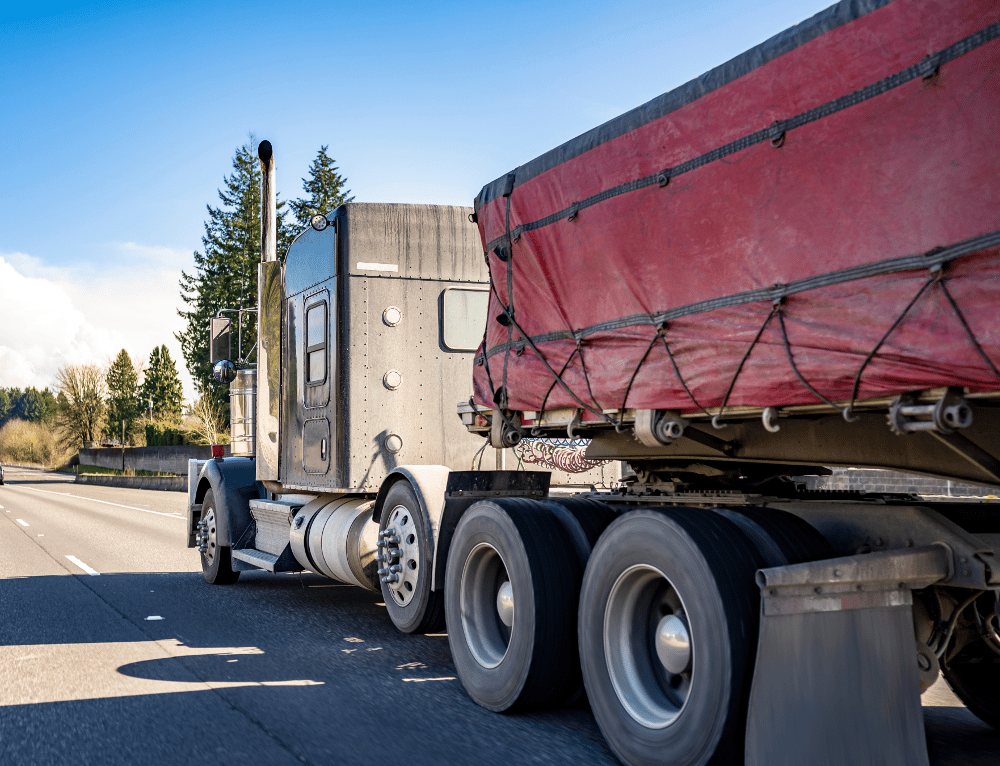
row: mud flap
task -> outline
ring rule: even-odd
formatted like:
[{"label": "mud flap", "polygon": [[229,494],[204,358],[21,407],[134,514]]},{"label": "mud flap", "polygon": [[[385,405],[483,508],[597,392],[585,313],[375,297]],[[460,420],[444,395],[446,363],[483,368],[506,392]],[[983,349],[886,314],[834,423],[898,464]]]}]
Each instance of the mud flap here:
[{"label": "mud flap", "polygon": [[928,761],[920,697],[919,675],[912,617],[912,591],[948,577],[949,556],[943,547],[933,546],[916,550],[870,554],[762,570],[757,575],[762,590],[760,635],[747,723],[746,766],[863,766],[927,766]]}]

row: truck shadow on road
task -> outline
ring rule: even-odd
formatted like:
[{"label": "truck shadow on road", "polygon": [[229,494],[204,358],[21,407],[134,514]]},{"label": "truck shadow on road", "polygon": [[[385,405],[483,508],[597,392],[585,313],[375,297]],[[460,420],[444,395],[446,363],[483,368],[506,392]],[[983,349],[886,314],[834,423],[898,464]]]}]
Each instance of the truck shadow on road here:
[{"label": "truck shadow on road", "polygon": [[[71,762],[50,727],[87,727],[83,747],[98,749],[113,743],[134,762],[197,763],[204,753],[190,747],[192,716],[216,716],[227,723],[223,735],[256,762],[274,741],[254,744],[257,734],[243,732],[249,719],[298,743],[294,751],[311,762],[367,763],[376,743],[382,758],[402,758],[412,763],[456,763],[503,764],[536,761],[551,763],[615,763],[586,705],[521,715],[496,715],[473,704],[458,681],[445,635],[407,636],[394,629],[381,603],[381,595],[308,574],[281,575],[247,572],[232,586],[209,586],[197,572],[15,577],[0,582],[0,739],[12,746],[18,762]],[[932,765],[997,764],[1000,736],[961,707],[929,706],[924,709]],[[447,721],[447,725],[415,727],[397,741],[385,741],[384,710],[404,711],[409,720]],[[157,758],[138,757],[133,738],[150,738]],[[484,754],[482,741],[497,743]]]},{"label": "truck shadow on road", "polygon": [[[246,573],[231,587],[208,586],[197,572],[188,573],[72,575],[11,578],[0,582],[0,736],[21,763],[73,763],[57,731],[85,727],[83,751],[91,754],[74,763],[201,763],[190,741],[205,736],[247,751],[247,762],[265,761],[247,728],[267,730],[309,763],[371,763],[374,756],[413,763],[475,763],[501,766],[532,761],[541,752],[548,763],[614,763],[588,710],[576,708],[528,715],[496,715],[476,706],[465,694],[452,664],[446,635],[410,636],[397,632],[381,604],[381,595],[314,576]],[[406,736],[386,738],[386,713],[435,724],[407,727]],[[94,755],[101,747],[128,754],[108,761]],[[150,742],[150,755],[139,757],[135,737]],[[484,754],[483,737],[498,744]],[[204,722],[215,718],[223,722],[221,730]],[[289,762],[287,752],[275,762]]]}]

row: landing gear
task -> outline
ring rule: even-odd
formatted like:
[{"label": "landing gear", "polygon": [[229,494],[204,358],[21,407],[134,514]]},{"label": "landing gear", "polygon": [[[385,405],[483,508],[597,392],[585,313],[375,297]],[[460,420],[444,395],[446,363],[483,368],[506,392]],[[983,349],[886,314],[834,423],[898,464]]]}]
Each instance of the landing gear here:
[{"label": "landing gear", "polygon": [[201,554],[201,561],[203,572],[206,582],[213,584],[231,584],[238,580],[240,572],[232,570],[231,549],[227,546],[219,545],[217,534],[218,525],[213,490],[208,490],[203,498],[202,507],[202,518],[198,525],[199,550]]},{"label": "landing gear", "polygon": [[384,503],[379,535],[379,574],[384,602],[391,619],[398,629],[406,633],[431,633],[440,630],[444,624],[443,592],[431,590],[432,566],[430,526],[408,481],[398,481],[389,489]]},{"label": "landing gear", "polygon": [[737,525],[710,511],[665,508],[630,512],[607,528],[594,550],[587,567],[580,598],[579,637],[583,676],[592,709],[607,742],[622,761],[631,766],[668,763],[680,766],[742,762],[743,732],[757,640],[759,596],[753,575],[763,559]]}]

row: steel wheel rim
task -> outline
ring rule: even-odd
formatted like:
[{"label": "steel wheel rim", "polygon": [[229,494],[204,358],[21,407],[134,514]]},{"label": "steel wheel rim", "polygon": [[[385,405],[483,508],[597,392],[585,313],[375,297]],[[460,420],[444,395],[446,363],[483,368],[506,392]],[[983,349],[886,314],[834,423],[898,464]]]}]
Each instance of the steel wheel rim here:
[{"label": "steel wheel rim", "polygon": [[217,527],[215,517],[214,508],[210,508],[205,520],[206,545],[204,555],[209,565],[214,561],[217,550]]},{"label": "steel wheel rim", "polygon": [[[505,627],[498,609],[498,595],[505,584],[509,583],[507,569],[499,552],[489,543],[479,543],[470,552],[464,566],[460,586],[461,620],[467,646],[476,662],[485,668],[491,669],[500,665],[506,655],[512,628]],[[510,622],[516,621],[516,611]]]},{"label": "steel wheel rim", "polygon": [[[609,676],[619,701],[633,719],[646,728],[661,729],[671,725],[681,713],[688,699],[694,672],[695,660],[684,604],[673,585],[659,569],[647,565],[637,565],[629,568],[620,575],[611,589],[605,609],[604,622],[604,647]],[[679,622],[684,625],[688,648],[686,669],[676,673],[668,670],[657,651],[657,637],[663,638],[663,624],[676,626]]]},{"label": "steel wheel rim", "polygon": [[[391,528],[400,541],[387,547],[387,567],[399,566],[398,579],[388,583],[389,590],[396,604],[404,608],[411,602],[416,592],[421,569],[420,562],[420,537],[411,511],[403,505],[397,505],[391,511],[387,525],[387,529]],[[400,552],[388,556],[390,550]]]}]

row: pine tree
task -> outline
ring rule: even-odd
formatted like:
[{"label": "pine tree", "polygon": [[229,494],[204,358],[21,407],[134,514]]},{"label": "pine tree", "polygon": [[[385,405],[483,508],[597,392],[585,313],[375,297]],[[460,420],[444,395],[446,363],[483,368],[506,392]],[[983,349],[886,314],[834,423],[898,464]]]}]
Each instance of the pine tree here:
[{"label": "pine tree", "polygon": [[9,398],[9,416],[28,422],[47,422],[55,415],[56,409],[55,397],[47,388],[40,390],[28,386],[22,391],[16,388],[10,389]]},{"label": "pine tree", "polygon": [[[214,382],[211,375],[208,320],[221,309],[255,308],[257,297],[257,265],[260,260],[260,224],[261,176],[259,162],[256,156],[257,142],[252,134],[249,142],[238,148],[233,160],[233,173],[225,179],[219,194],[222,205],[218,207],[207,206],[208,215],[202,240],[203,250],[194,253],[195,269],[191,275],[183,271],[180,282],[181,296],[189,309],[178,312],[187,322],[187,329],[175,335],[181,345],[186,365],[193,378],[198,393],[211,396],[228,418],[228,393],[226,387]],[[256,341],[256,313],[245,313],[241,340],[244,359],[233,362],[254,362],[250,353]],[[284,202],[277,203],[277,255],[281,261],[295,234],[285,222]],[[224,315],[233,319],[233,355],[238,353],[236,313]]]},{"label": "pine tree", "polygon": [[181,416],[182,388],[175,364],[166,346],[162,345],[153,349],[150,356],[144,380],[140,388],[140,401],[144,407],[151,401],[152,415],[161,420],[176,421]]},{"label": "pine tree", "polygon": [[313,215],[320,213],[328,213],[340,205],[355,200],[345,188],[346,178],[340,175],[339,170],[334,164],[335,160],[327,155],[328,145],[323,145],[309,168],[309,177],[303,179],[303,188],[308,196],[290,202],[290,207],[299,225],[303,227],[308,226]]},{"label": "pine tree", "polygon": [[13,410],[13,416],[27,422],[40,422],[44,420],[47,414],[47,407],[41,393],[36,389],[32,387],[27,387],[24,391],[19,393],[15,400]]},{"label": "pine tree", "polygon": [[137,420],[141,410],[138,395],[138,375],[136,367],[126,350],[122,349],[110,366],[106,378],[108,394],[107,423],[104,433],[110,438],[120,438],[124,428],[124,436],[127,441],[137,432]]},{"label": "pine tree", "polygon": [[0,388],[0,427],[12,416],[13,406],[13,392],[17,389],[12,389]]}]

